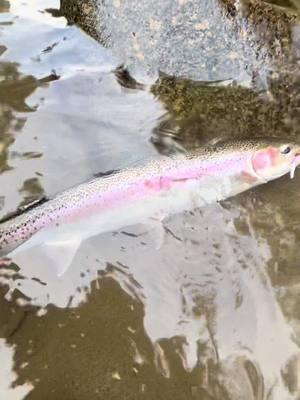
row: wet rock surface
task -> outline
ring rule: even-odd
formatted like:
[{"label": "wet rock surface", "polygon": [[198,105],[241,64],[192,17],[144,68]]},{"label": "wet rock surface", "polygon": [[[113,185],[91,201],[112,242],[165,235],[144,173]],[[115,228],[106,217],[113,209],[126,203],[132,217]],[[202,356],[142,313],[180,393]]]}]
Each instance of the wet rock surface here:
[{"label": "wet rock surface", "polygon": [[[274,136],[294,137],[299,134],[299,67],[298,12],[292,4],[287,7],[279,7],[259,1],[225,1],[193,2],[189,1],[165,2],[155,6],[152,2],[116,1],[90,2],[89,7],[94,9],[87,21],[85,12],[78,1],[75,18],[72,12],[72,0],[62,0],[61,7],[69,21],[75,21],[97,40],[115,52],[131,75],[142,73],[157,75],[158,71],[163,72],[152,87],[146,86],[165,106],[171,117],[167,116],[153,134],[158,142],[164,136],[164,132],[170,132],[184,141],[186,136],[197,138],[197,144],[206,142],[214,138],[231,137]],[[128,77],[118,74],[120,83],[128,88]],[[142,85],[134,85],[135,89],[143,89]],[[98,17],[90,19],[94,14]]]},{"label": "wet rock surface", "polygon": [[258,77],[264,81],[268,73],[273,70],[294,51],[293,28],[298,21],[298,14],[291,9],[281,9],[260,1],[249,1],[245,0],[235,1],[220,0],[198,1],[181,0],[158,3],[153,1],[104,1],[74,2],[70,0],[61,0],[61,10],[70,22],[75,22],[96,39],[119,55],[126,65],[134,70],[139,67],[145,68],[148,73],[156,74],[158,70],[168,74],[198,80],[219,80],[233,79],[240,83],[250,82]]}]

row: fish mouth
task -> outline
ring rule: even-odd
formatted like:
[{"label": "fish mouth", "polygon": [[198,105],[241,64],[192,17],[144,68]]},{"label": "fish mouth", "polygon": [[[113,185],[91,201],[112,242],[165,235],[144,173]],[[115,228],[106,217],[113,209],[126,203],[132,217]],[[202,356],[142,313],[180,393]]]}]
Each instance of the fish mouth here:
[{"label": "fish mouth", "polygon": [[292,161],[291,165],[290,176],[292,180],[294,177],[296,168],[299,166],[300,162],[300,148],[296,153],[295,151],[295,155]]}]

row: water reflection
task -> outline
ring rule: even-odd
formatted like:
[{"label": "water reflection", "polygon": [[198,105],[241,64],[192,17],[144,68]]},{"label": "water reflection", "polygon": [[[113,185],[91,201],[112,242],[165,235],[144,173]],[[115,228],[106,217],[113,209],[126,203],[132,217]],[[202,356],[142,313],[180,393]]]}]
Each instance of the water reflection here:
[{"label": "water reflection", "polygon": [[0,11],[1,13],[5,13],[9,11],[10,9],[10,5],[9,1],[5,0],[1,0],[0,5]]},{"label": "water reflection", "polygon": [[[248,399],[283,399],[299,390],[297,381],[291,389],[290,382],[297,373],[294,365],[300,354],[299,348],[293,340],[293,332],[284,317],[266,267],[272,260],[272,249],[266,240],[255,231],[251,221],[252,204],[242,208],[228,203],[226,208],[216,205],[191,213],[171,218],[167,223],[168,232],[163,247],[158,251],[154,251],[155,245],[151,233],[138,235],[145,230],[141,227],[131,227],[125,232],[101,235],[84,244],[71,269],[59,280],[52,271],[41,268],[44,258],[32,260],[21,256],[16,260],[21,268],[16,277],[5,279],[13,295],[13,290],[21,291],[31,303],[41,307],[53,303],[60,307],[68,306],[74,308],[100,294],[96,294],[108,277],[115,279],[131,297],[133,302],[143,306],[143,324],[145,332],[153,344],[152,364],[163,377],[173,379],[177,363],[187,371],[199,374],[195,392],[203,391],[213,398]],[[133,340],[136,358],[144,364],[143,350]],[[283,375],[292,363],[293,374]],[[78,310],[78,315],[85,312],[86,306]],[[105,305],[99,305],[102,315]],[[50,307],[48,319],[53,314]],[[89,284],[96,278],[97,284]],[[87,356],[82,353],[82,361]],[[131,361],[134,365],[134,356]]]},{"label": "water reflection", "polygon": [[[51,18],[48,12],[40,12],[44,7],[51,8],[58,4],[50,0],[48,4],[42,3],[29,8],[21,2],[14,2],[10,16],[15,23],[3,33],[2,40],[9,50],[4,55],[2,88],[3,105],[5,116],[15,122],[8,122],[3,128],[1,142],[3,162],[1,168],[10,172],[1,175],[1,186],[6,188],[2,215],[12,212],[27,200],[22,189],[24,182],[38,180],[42,190],[25,195],[30,201],[45,195],[50,197],[57,192],[88,179],[95,174],[129,165],[139,160],[154,154],[154,150],[148,140],[157,118],[163,111],[159,103],[153,101],[153,97],[148,93],[133,94],[121,89],[110,71],[116,66],[116,60],[89,37],[83,36],[78,28],[66,26],[66,21],[62,18]],[[21,40],[16,43],[15,36],[19,37],[23,29],[26,29],[26,41],[32,42],[29,51],[25,51]],[[111,157],[112,149],[119,148],[115,157]],[[14,13],[20,17],[15,20]],[[69,148],[69,155],[64,151]]]},{"label": "water reflection", "polygon": [[20,400],[24,399],[27,394],[34,388],[30,383],[25,383],[21,385],[15,384],[17,376],[13,371],[14,367],[14,348],[7,345],[4,339],[0,339],[0,353],[2,362],[5,367],[0,370],[0,393],[1,397],[10,400]]},{"label": "water reflection", "polygon": [[42,79],[37,79],[32,76],[23,76],[18,70],[18,65],[14,63],[1,63],[0,68],[1,83],[0,88],[0,101],[3,107],[5,106],[10,109],[19,112],[28,112],[35,111],[35,107],[27,104],[26,100],[37,88],[50,82],[59,79],[54,73]]}]

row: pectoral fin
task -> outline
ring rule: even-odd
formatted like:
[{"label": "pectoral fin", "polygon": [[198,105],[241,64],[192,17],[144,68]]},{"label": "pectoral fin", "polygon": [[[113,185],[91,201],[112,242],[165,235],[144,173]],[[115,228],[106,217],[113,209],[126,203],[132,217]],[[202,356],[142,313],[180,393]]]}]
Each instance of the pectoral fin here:
[{"label": "pectoral fin", "polygon": [[55,268],[59,277],[63,275],[67,270],[71,264],[81,244],[81,239],[72,238],[72,239],[57,241],[48,241],[41,245],[41,250],[47,259],[46,262],[50,262]]},{"label": "pectoral fin", "polygon": [[47,241],[28,247],[22,248],[22,245],[10,254],[9,257],[17,264],[21,266],[26,266],[26,268],[48,268],[55,271],[58,277],[62,276],[67,270],[71,264],[81,244],[81,240],[76,238],[70,238],[54,241]]},{"label": "pectoral fin", "polygon": [[147,226],[149,227],[149,233],[153,240],[154,241],[155,249],[158,250],[162,247],[165,241],[165,232],[166,234],[165,228],[163,222],[163,217],[152,217],[154,218],[150,218],[147,222]]}]

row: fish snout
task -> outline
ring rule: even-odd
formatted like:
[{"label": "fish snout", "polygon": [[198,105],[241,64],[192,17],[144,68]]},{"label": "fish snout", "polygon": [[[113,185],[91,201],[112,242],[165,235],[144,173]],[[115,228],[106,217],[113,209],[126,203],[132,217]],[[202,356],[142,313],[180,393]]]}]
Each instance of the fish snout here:
[{"label": "fish snout", "polygon": [[296,149],[294,153],[294,156],[291,163],[290,176],[292,180],[294,177],[295,172],[296,168],[300,165],[300,147]]}]

